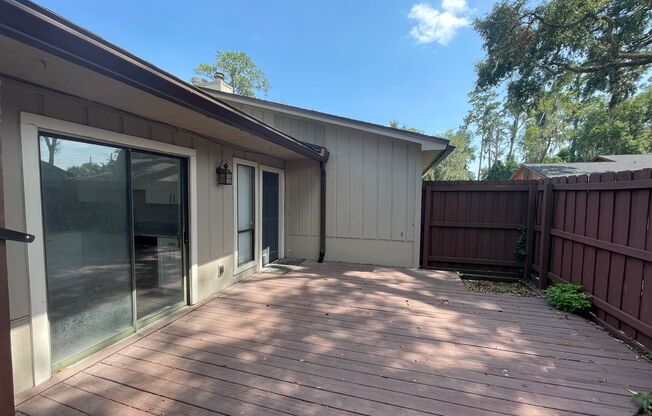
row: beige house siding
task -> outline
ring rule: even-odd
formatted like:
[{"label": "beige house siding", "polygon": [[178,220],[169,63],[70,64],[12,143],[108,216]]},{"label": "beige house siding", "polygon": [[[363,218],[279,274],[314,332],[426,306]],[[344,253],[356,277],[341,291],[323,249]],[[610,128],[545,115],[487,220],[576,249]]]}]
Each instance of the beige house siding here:
[{"label": "beige house siding", "polygon": [[[305,142],[325,146],[330,152],[330,158],[326,165],[327,194],[326,199],[326,260],[410,267],[418,266],[417,252],[419,241],[418,224],[420,220],[418,202],[421,183],[421,148],[419,144],[359,131],[354,129],[293,116],[237,103],[230,103],[238,108]],[[286,253],[293,257],[316,259],[319,251],[319,164],[313,161],[287,161],[286,166],[286,184],[287,223]]]},{"label": "beige house siding", "polygon": [[[197,149],[197,185],[198,291],[200,300],[233,283],[246,273],[233,277],[233,217],[233,186],[217,186],[215,169],[221,160],[226,160],[232,167],[233,157],[251,160],[283,169],[284,161],[212,141],[187,131],[145,119],[97,104],[52,92],[8,79],[0,78],[0,138],[3,144],[3,162],[6,226],[13,229],[25,230],[25,210],[21,163],[20,112],[26,112],[189,148]],[[27,252],[25,244],[8,242],[7,246],[12,344],[15,385],[15,391],[19,392],[33,385],[31,348],[29,282],[27,272]],[[218,269],[221,264],[225,267],[225,274],[218,278]]]}]

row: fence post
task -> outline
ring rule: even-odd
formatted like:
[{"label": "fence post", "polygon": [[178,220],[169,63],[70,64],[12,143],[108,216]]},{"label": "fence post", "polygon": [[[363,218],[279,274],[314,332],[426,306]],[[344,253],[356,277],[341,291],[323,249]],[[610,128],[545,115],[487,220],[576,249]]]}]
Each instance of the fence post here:
[{"label": "fence post", "polygon": [[547,287],[548,283],[548,276],[550,265],[550,254],[551,232],[554,208],[554,191],[553,184],[547,181],[544,185],[544,189],[542,199],[543,206],[541,211],[542,217],[540,253],[539,260],[540,258],[539,287],[543,289]]},{"label": "fence post", "polygon": [[524,279],[530,279],[532,267],[534,256],[534,236],[535,232],[534,228],[535,224],[537,190],[536,183],[529,186],[528,195],[527,217],[526,246],[525,245],[526,254],[524,268]]},{"label": "fence post", "polygon": [[432,192],[428,185],[424,185],[423,196],[425,200],[421,203],[425,203],[424,214],[422,217],[423,241],[422,248],[422,263],[421,267],[426,268],[428,267],[428,259],[430,248],[430,232],[431,210],[431,206]]}]

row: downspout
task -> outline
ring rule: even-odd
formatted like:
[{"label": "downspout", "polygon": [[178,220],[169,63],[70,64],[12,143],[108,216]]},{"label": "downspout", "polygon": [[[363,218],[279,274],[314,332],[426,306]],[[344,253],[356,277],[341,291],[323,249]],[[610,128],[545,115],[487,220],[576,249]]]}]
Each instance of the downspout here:
[{"label": "downspout", "polygon": [[320,263],[324,262],[326,243],[326,238],[325,234],[326,224],[326,177],[325,162],[320,160],[320,229],[320,237],[319,243],[320,249],[318,261]]}]

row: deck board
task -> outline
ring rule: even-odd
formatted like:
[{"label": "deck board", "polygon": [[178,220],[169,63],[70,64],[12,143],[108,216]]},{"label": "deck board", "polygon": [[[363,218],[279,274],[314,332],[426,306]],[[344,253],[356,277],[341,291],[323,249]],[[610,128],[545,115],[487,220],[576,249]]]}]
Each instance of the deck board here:
[{"label": "deck board", "polygon": [[468,292],[455,273],[333,263],[305,263],[286,274],[259,273],[141,337],[79,369],[71,368],[69,377],[29,397],[17,406],[17,415],[238,415],[538,415],[631,415],[635,411],[627,389],[652,389],[652,365],[598,328],[579,317],[554,311],[541,299]]}]

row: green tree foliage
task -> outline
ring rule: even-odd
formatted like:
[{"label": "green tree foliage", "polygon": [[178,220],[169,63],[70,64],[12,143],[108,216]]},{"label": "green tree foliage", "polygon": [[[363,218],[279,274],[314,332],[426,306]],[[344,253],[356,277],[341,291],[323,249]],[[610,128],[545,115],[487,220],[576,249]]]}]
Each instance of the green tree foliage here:
[{"label": "green tree foliage", "polygon": [[[438,180],[469,180],[473,179],[473,175],[469,169],[469,164],[475,159],[474,150],[471,144],[471,138],[466,129],[463,128],[456,131],[448,130],[444,132],[443,137],[448,140],[450,145],[456,148],[442,161],[428,170],[423,176],[423,180],[433,181]],[[409,131],[422,134],[426,134],[423,130],[407,126],[401,123],[397,119],[392,119],[389,124],[390,127]]]},{"label": "green tree foliage", "polygon": [[652,3],[648,0],[549,0],[533,6],[527,0],[505,0],[495,5],[491,13],[475,22],[475,28],[483,39],[486,57],[477,67],[479,88],[495,88],[506,81],[510,98],[518,103],[533,105],[554,82],[569,82],[587,97],[597,92],[606,93],[609,97],[609,108],[613,108],[635,92],[637,83],[645,72],[645,67],[652,63],[652,33],[649,28],[652,15]]},{"label": "green tree foliage", "polygon": [[424,175],[423,179],[432,181],[437,180],[469,180],[473,179],[473,175],[469,169],[469,164],[475,159],[473,147],[471,145],[471,139],[468,133],[465,129],[460,129],[456,131],[448,130],[442,136],[449,141],[451,145],[456,148],[441,162],[432,168]]},{"label": "green tree foliage", "polygon": [[483,162],[485,162],[486,168],[491,168],[491,166],[503,156],[505,149],[507,126],[502,108],[495,91],[490,89],[476,89],[469,94],[469,102],[472,107],[464,121],[464,126],[479,139],[480,146],[479,153],[478,176],[480,176],[483,168]]},{"label": "green tree foliage", "polygon": [[583,161],[590,160],[595,156],[601,154],[632,154],[647,153],[652,151],[652,88],[648,88],[632,98],[620,104],[610,116],[607,111],[608,103],[602,99],[595,99],[585,105],[583,112],[565,153],[559,153],[566,161]]},{"label": "green tree foliage", "polygon": [[393,128],[398,129],[409,131],[421,134],[425,134],[424,130],[406,126],[405,124],[401,124],[398,120],[394,119],[392,119],[389,124],[389,126]]},{"label": "green tree foliage", "polygon": [[201,63],[195,69],[195,73],[207,80],[212,80],[218,72],[224,73],[226,82],[233,88],[233,93],[244,96],[255,97],[257,92],[261,92],[266,95],[271,87],[264,72],[255,64],[248,54],[242,51],[216,51],[216,59],[213,64]]},{"label": "green tree foliage", "polygon": [[501,177],[510,160],[535,163],[588,161],[598,154],[623,154],[652,152],[652,87],[641,82],[652,66],[652,0],[500,0],[489,14],[475,21],[475,28],[484,41],[485,57],[476,67],[477,78],[474,90],[469,96],[471,110],[465,120],[480,146],[478,171],[480,177]]},{"label": "green tree foliage", "polygon": [[511,159],[507,159],[504,163],[500,160],[495,163],[489,168],[483,170],[480,176],[480,179],[485,180],[506,180],[510,179],[512,175],[516,172],[519,166],[515,160]]}]

